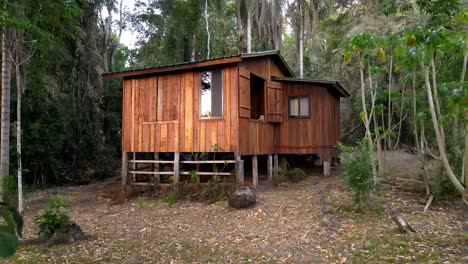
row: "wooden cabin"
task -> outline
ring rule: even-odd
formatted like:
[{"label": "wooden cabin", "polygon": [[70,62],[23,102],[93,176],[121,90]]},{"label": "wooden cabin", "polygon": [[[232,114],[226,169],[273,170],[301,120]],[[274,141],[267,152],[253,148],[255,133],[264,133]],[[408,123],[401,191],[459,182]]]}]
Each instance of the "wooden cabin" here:
[{"label": "wooden cabin", "polygon": [[[104,74],[105,78],[123,77],[122,142],[122,174],[123,184],[138,184],[139,175],[156,178],[161,182],[161,175],[171,175],[174,183],[180,182],[183,175],[193,175],[195,163],[198,175],[232,175],[234,170],[228,171],[199,171],[201,164],[231,164],[235,169],[239,185],[244,183],[243,161],[248,158],[252,168],[252,185],[258,185],[257,156],[266,156],[269,180],[278,165],[278,154],[283,161],[287,155],[296,154],[319,155],[323,161],[324,173],[329,173],[329,162],[338,156],[337,143],[340,137],[340,98],[349,96],[348,92],[336,81],[300,79],[296,78],[278,51],[270,51],[245,54],[202,61]],[[212,153],[203,159],[193,153]],[[220,152],[225,154],[222,160],[214,158]]]}]

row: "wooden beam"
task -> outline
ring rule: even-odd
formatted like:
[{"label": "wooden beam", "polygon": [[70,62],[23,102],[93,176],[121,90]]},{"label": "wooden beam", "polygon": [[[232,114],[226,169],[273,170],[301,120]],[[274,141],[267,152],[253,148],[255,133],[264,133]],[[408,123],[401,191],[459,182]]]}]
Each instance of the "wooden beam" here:
[{"label": "wooden beam", "polygon": [[132,175],[139,174],[156,175],[174,175],[174,172],[172,171],[155,172],[153,171],[137,171],[131,170],[128,172],[134,174]]},{"label": "wooden beam", "polygon": [[180,163],[187,164],[219,164],[232,163],[232,164],[237,162],[234,160],[211,160],[213,161],[205,160],[200,160],[196,161],[180,161]]},{"label": "wooden beam", "polygon": [[272,181],[273,177],[273,174],[272,169],[273,171],[272,165],[273,167],[272,155],[270,155],[272,154],[268,155],[267,168],[267,172],[268,180],[271,181]]},{"label": "wooden beam", "polygon": [[122,188],[126,189],[125,188],[127,184],[128,178],[128,158],[127,152],[122,152],[122,163],[121,168],[122,184]]},{"label": "wooden beam", "polygon": [[[232,173],[228,172],[196,172],[198,176],[199,175],[232,175]],[[185,171],[183,172],[179,172],[180,175],[191,175],[191,172]]]},{"label": "wooden beam", "polygon": [[180,163],[179,165],[180,157],[180,153],[178,152],[174,152],[174,183],[179,183],[180,176],[179,173],[179,169]]},{"label": "wooden beam", "polygon": [[171,164],[175,162],[172,160],[168,161],[170,160],[135,160],[133,159],[128,161],[130,163],[140,163],[157,164]]},{"label": "wooden beam", "polygon": [[[134,173],[137,169],[137,165],[138,164],[134,163],[132,165],[132,172],[133,170],[132,176],[133,182],[136,182],[136,174]],[[136,160],[136,154],[137,153],[133,152],[132,159],[135,160]]]},{"label": "wooden beam", "polygon": [[253,155],[252,158],[252,182],[254,187],[257,187],[258,185],[258,166],[257,155]]}]

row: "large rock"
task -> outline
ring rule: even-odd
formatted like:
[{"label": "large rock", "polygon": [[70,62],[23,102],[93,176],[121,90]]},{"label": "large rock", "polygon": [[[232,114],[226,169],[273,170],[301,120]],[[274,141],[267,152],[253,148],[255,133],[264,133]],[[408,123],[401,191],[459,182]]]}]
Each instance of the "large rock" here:
[{"label": "large rock", "polygon": [[239,208],[246,208],[252,206],[256,204],[256,196],[254,191],[249,187],[240,187],[233,193],[231,195],[228,202],[230,207]]},{"label": "large rock", "polygon": [[86,237],[80,226],[75,223],[70,224],[70,228],[67,232],[63,232],[58,230],[56,231],[48,242],[48,245],[54,245],[66,243],[72,243],[78,241],[86,240]]}]

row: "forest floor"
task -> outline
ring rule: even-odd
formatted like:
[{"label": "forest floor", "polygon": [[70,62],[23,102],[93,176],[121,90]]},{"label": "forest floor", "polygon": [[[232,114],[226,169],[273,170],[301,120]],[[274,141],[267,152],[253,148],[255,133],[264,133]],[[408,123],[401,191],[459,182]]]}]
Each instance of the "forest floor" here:
[{"label": "forest floor", "polygon": [[[53,193],[62,195],[69,199],[72,208],[69,212],[72,219],[78,223],[89,237],[87,241],[71,244],[48,247],[43,245],[21,245],[15,256],[6,260],[7,263],[196,263],[264,263],[342,263],[346,262],[451,263],[468,263],[468,211],[458,200],[433,203],[429,211],[423,212],[426,200],[422,194],[402,190],[398,185],[386,185],[374,194],[374,208],[358,212],[353,207],[339,170],[334,170],[332,177],[323,177],[316,171],[304,182],[274,188],[263,181],[257,191],[258,204],[254,208],[243,210],[230,209],[225,200],[210,204],[184,201],[169,207],[163,199],[136,198],[113,206],[108,194],[119,189],[120,180],[114,179],[89,185],[50,189],[33,193],[26,201],[25,218],[25,240],[36,237],[32,220]],[[387,154],[389,177],[403,177],[422,173],[416,156],[402,151]],[[399,232],[389,216],[398,211],[413,227],[418,233],[404,234]]]}]

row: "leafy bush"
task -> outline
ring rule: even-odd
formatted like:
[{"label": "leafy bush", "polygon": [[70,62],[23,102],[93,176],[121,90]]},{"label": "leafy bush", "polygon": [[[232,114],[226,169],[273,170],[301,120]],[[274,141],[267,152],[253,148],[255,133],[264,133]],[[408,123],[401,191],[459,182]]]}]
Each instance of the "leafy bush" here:
[{"label": "leafy bush", "polygon": [[169,207],[171,207],[176,203],[177,199],[177,193],[175,189],[173,188],[171,188],[168,192],[166,198],[165,197],[166,203],[167,203]]},{"label": "leafy bush", "polygon": [[283,169],[282,168],[278,168],[278,172],[273,174],[273,183],[276,187],[277,186],[286,181],[287,179]]},{"label": "leafy bush", "polygon": [[16,209],[8,206],[4,203],[0,203],[0,215],[6,225],[0,225],[0,258],[5,258],[14,255],[18,244],[17,240],[17,236],[22,237],[23,219]]},{"label": "leafy bush", "polygon": [[307,178],[307,176],[305,172],[301,169],[297,168],[293,168],[293,169],[286,172],[286,177],[288,181],[294,182],[298,182],[303,180]]},{"label": "leafy bush", "polygon": [[63,196],[54,196],[46,205],[46,206],[42,213],[35,217],[35,222],[38,232],[39,237],[49,238],[58,230],[62,232],[66,232],[69,231],[71,224],[70,217],[64,211],[70,208],[66,200]]},{"label": "leafy bush", "polygon": [[342,151],[341,157],[343,161],[344,172],[343,174],[348,186],[353,193],[354,202],[359,205],[363,203],[367,203],[371,192],[373,188],[372,167],[371,151],[369,146],[366,141],[363,140],[358,142],[358,146],[354,147],[345,146],[340,144],[340,148]]}]

